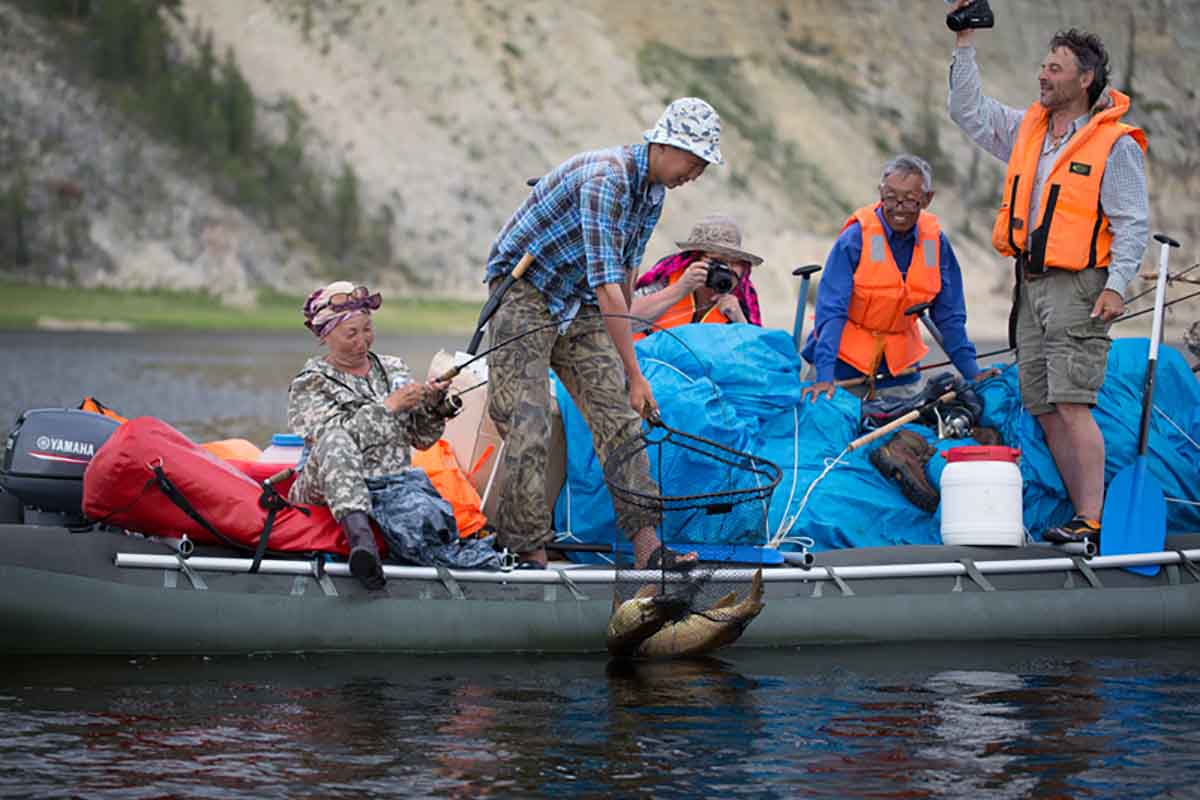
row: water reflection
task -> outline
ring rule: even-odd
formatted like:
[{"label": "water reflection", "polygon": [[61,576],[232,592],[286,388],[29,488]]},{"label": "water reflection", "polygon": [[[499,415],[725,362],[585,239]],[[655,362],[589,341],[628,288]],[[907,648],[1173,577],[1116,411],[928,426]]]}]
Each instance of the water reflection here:
[{"label": "water reflection", "polygon": [[571,796],[936,797],[1119,797],[1188,794],[1180,777],[1200,767],[1200,643],[1173,642],[902,648],[834,648],[805,652],[731,652],[723,659],[610,665],[598,658],[485,657],[275,657],[268,659],[7,659],[0,666],[0,795],[275,797],[450,796]]}]

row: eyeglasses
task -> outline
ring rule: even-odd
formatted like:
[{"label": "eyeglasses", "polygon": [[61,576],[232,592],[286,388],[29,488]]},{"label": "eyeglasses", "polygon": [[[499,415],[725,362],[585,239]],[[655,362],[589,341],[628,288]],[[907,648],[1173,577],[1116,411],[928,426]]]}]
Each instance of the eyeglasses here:
[{"label": "eyeglasses", "polygon": [[369,294],[366,286],[359,286],[348,292],[338,292],[330,295],[324,306],[334,311],[357,310],[364,309],[375,310],[379,308],[382,302],[380,293]]},{"label": "eyeglasses", "polygon": [[902,197],[887,193],[881,193],[881,200],[884,205],[889,208],[898,208],[919,209],[924,199],[924,195],[914,195],[910,194]]}]

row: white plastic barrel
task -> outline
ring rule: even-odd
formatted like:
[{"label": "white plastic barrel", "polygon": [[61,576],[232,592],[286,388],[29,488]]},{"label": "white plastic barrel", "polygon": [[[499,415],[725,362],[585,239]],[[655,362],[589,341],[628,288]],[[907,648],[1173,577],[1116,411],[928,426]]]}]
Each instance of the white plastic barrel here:
[{"label": "white plastic barrel", "polygon": [[1021,546],[1024,540],[1022,490],[1023,482],[1018,463],[1019,449],[999,446],[967,446],[948,449],[944,454],[949,462],[941,474],[941,538],[945,545],[982,545]]},{"label": "white plastic barrel", "polygon": [[264,450],[257,460],[262,463],[283,464],[295,465],[299,460],[304,446],[303,438],[299,435],[278,433],[273,435],[269,446]]}]

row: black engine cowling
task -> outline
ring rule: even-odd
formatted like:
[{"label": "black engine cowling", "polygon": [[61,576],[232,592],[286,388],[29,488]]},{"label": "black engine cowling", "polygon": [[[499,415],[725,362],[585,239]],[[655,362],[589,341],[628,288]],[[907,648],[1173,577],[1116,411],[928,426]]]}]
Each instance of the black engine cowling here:
[{"label": "black engine cowling", "polygon": [[32,409],[22,414],[7,437],[0,482],[5,492],[17,498],[24,506],[41,511],[55,512],[82,520],[82,482],[84,471],[95,453],[121,423],[103,415],[72,409]]}]

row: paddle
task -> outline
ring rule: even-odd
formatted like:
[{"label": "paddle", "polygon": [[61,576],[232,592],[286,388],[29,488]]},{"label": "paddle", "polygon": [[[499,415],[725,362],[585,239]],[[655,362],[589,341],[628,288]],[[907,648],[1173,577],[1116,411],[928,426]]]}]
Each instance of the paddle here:
[{"label": "paddle", "polygon": [[[1100,544],[1101,555],[1111,555],[1160,551],[1164,548],[1166,529],[1166,504],[1161,486],[1148,470],[1147,447],[1151,415],[1157,356],[1162,330],[1169,248],[1180,246],[1178,242],[1162,234],[1155,234],[1155,238],[1161,245],[1152,330],[1143,396],[1137,453],[1133,464],[1122,469],[1114,478],[1109,487],[1103,511]],[[1160,570],[1158,565],[1126,567],[1129,571],[1153,577]]]},{"label": "paddle", "polygon": [[[497,310],[503,297],[515,281],[520,279],[534,260],[533,256],[529,253],[525,253],[510,274],[504,277],[502,281],[490,295],[481,310],[475,331],[466,352],[472,355],[476,354],[481,343],[487,323]],[[471,360],[455,366],[438,377],[438,381],[449,381],[458,375],[466,365],[477,359]]]},{"label": "paddle", "polygon": [[796,313],[793,328],[793,335],[794,345],[798,354],[804,347],[803,337],[804,319],[806,310],[809,286],[812,274],[823,269],[821,264],[809,264],[794,268],[792,275],[801,277],[802,281],[797,303]]}]

